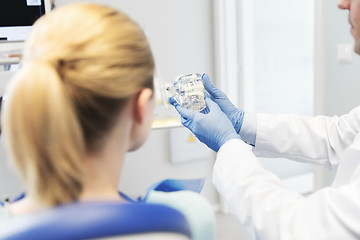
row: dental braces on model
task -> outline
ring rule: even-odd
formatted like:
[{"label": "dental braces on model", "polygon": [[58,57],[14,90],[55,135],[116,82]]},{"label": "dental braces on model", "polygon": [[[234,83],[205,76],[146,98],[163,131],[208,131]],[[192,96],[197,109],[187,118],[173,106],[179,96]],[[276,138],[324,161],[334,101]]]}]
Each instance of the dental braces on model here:
[{"label": "dental braces on model", "polygon": [[174,98],[174,99],[181,107],[195,111],[199,112],[206,108],[205,95],[204,96],[205,89],[202,80],[201,74],[197,73],[190,74],[181,76],[174,82],[172,86],[167,86],[166,90],[170,96]]}]

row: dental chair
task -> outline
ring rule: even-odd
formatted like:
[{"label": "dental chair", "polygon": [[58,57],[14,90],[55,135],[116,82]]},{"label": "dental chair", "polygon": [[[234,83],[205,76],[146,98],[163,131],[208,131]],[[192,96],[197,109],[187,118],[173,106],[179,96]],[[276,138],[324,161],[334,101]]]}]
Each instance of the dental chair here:
[{"label": "dental chair", "polygon": [[7,240],[77,240],[81,239],[126,240],[186,240],[191,239],[191,231],[186,218],[178,211],[174,209],[163,205],[139,203],[135,204],[131,203],[100,202],[96,203],[74,203],[65,205],[37,213],[16,218],[1,226],[0,229],[0,239]]}]

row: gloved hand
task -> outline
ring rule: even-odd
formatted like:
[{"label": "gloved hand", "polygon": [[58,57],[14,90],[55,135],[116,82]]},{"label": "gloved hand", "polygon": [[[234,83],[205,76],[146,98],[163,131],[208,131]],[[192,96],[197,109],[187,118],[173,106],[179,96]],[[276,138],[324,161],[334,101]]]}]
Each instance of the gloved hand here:
[{"label": "gloved hand", "polygon": [[228,118],[231,122],[237,134],[238,133],[239,134],[243,121],[244,116],[244,112],[235,107],[227,97],[224,92],[223,92],[218,89],[211,83],[210,78],[208,74],[204,73],[202,76],[204,86],[206,90],[209,94],[208,96],[216,103],[218,104],[218,105]]},{"label": "gloved hand", "polygon": [[210,98],[206,98],[208,113],[205,114],[189,110],[181,107],[174,99],[170,98],[169,102],[174,105],[174,106],[181,116],[181,120],[182,124],[186,127],[203,143],[216,152],[218,151],[223,144],[227,141],[231,139],[236,138],[240,139],[239,135],[235,131],[230,121],[227,117],[221,110],[217,104],[213,102]]}]

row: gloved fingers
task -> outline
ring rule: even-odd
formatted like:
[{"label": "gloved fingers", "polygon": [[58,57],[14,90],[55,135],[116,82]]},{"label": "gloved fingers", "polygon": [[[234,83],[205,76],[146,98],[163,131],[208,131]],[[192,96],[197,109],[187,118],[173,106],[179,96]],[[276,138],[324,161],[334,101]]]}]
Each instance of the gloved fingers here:
[{"label": "gloved fingers", "polygon": [[208,114],[210,111],[211,110],[207,107],[201,111],[199,112],[203,114]]},{"label": "gloved fingers", "polygon": [[212,98],[212,97],[206,90],[204,93],[204,97],[205,99],[208,98]]},{"label": "gloved fingers", "polygon": [[168,99],[169,103],[173,105],[174,107],[176,103],[177,104],[176,100],[172,97],[169,97]]},{"label": "gloved fingers", "polygon": [[210,99],[212,98],[207,98],[205,99],[208,110],[209,108],[210,113],[215,110],[220,111],[221,111],[220,107],[212,100]]},{"label": "gloved fingers", "polygon": [[[212,96],[206,91],[204,93],[204,99],[209,98],[213,99],[212,98]],[[209,113],[209,111],[210,111],[208,107],[206,105],[206,108],[199,112],[205,114]]]},{"label": "gloved fingers", "polygon": [[215,101],[214,97],[209,93],[206,91],[204,93],[204,99],[209,98],[214,101]]},{"label": "gloved fingers", "polygon": [[194,114],[196,114],[196,112],[189,110],[180,106],[181,105],[176,104],[175,107],[175,108],[181,116],[181,117],[185,119],[185,120],[192,119],[194,118]]},{"label": "gloved fingers", "polygon": [[[195,118],[194,114],[196,114],[196,112],[186,109],[182,107],[175,101],[173,97],[170,97],[169,99],[169,103],[173,105],[178,112],[181,118],[181,122],[184,126],[189,128],[190,126],[191,121],[192,123],[194,116]],[[205,111],[206,109],[202,110]]]},{"label": "gloved fingers", "polygon": [[193,124],[196,112],[194,112],[190,110],[183,108],[178,105],[177,105],[176,109],[179,113],[181,118],[181,122],[183,126],[187,128],[191,131],[193,131]]},{"label": "gloved fingers", "polygon": [[186,119],[180,115],[180,119],[182,124],[184,123],[187,119]]},{"label": "gloved fingers", "polygon": [[202,76],[203,84],[206,90],[211,94],[212,94],[213,90],[216,90],[216,88],[212,83],[208,74],[206,73],[205,72]]},{"label": "gloved fingers", "polygon": [[224,97],[224,93],[215,87],[212,83],[208,74],[206,73],[205,72],[202,76],[203,84],[206,90],[212,97],[216,98],[220,98]]},{"label": "gloved fingers", "polygon": [[181,117],[181,121],[182,125],[192,131],[191,127],[192,119],[187,119],[183,117]]}]

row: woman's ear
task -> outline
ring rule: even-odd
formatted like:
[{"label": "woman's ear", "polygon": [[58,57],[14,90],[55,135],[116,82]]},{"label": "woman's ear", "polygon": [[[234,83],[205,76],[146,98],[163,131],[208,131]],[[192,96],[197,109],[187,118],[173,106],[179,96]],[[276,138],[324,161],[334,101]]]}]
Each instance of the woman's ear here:
[{"label": "woman's ear", "polygon": [[140,124],[143,123],[144,120],[147,115],[149,110],[148,106],[153,97],[153,92],[152,90],[148,88],[145,88],[139,92],[136,97],[135,103],[135,107],[134,112],[135,121]]}]

